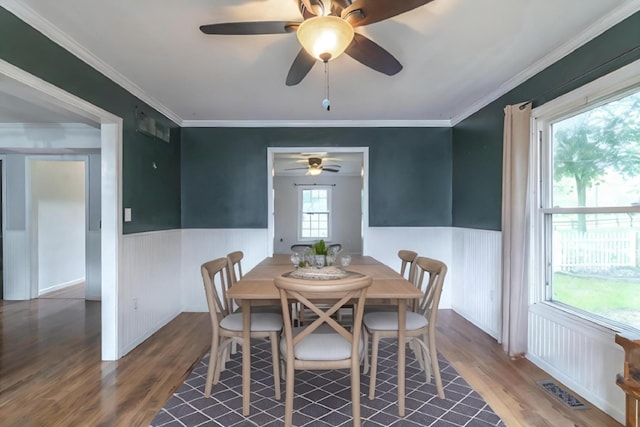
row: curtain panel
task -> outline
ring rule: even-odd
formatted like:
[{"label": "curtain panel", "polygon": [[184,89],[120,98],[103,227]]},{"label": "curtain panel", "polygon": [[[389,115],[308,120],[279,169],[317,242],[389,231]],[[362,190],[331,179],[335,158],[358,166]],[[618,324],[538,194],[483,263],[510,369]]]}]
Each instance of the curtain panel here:
[{"label": "curtain panel", "polygon": [[529,169],[531,138],[531,102],[505,106],[503,157],[502,210],[502,330],[501,339],[504,351],[512,358],[521,357],[527,352],[528,316],[528,273],[527,269],[529,228]]}]

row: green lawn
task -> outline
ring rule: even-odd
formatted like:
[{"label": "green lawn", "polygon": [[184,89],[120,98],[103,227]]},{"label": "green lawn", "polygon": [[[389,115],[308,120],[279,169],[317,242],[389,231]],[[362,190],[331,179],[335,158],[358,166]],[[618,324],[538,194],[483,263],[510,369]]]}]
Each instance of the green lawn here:
[{"label": "green lawn", "polygon": [[568,305],[624,323],[629,324],[640,330],[640,280],[636,282],[596,278],[588,278],[555,273],[553,286],[554,292],[553,299]]}]

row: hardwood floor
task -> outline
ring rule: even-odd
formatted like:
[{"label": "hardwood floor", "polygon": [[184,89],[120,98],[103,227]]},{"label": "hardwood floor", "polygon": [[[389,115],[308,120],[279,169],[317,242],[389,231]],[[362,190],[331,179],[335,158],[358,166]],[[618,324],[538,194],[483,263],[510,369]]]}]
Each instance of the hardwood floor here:
[{"label": "hardwood floor", "polygon": [[[508,426],[557,427],[623,427],[620,423],[596,408],[576,410],[570,409],[543,390],[535,381],[552,378],[549,374],[542,370],[526,359],[511,360],[496,341],[451,310],[441,310],[439,314],[437,342],[438,350],[470,385],[484,397],[487,402]],[[588,401],[576,394],[583,403]],[[562,386],[566,391],[570,388]]]},{"label": "hardwood floor", "polygon": [[[100,362],[100,303],[81,300],[42,299],[23,302],[0,301],[0,426],[146,426],[177,387],[183,382],[193,365],[208,349],[211,331],[207,313],[183,313],[118,362]],[[442,310],[438,322],[438,349],[458,371],[487,401],[509,426],[561,427],[566,426],[621,426],[617,422],[597,409],[570,410],[546,394],[534,381],[550,377],[526,360],[511,361],[493,339],[450,310]]]},{"label": "hardwood floor", "polygon": [[39,296],[38,298],[45,299],[53,298],[58,299],[85,299],[85,282],[74,285],[68,286],[64,288],[46,293]]}]

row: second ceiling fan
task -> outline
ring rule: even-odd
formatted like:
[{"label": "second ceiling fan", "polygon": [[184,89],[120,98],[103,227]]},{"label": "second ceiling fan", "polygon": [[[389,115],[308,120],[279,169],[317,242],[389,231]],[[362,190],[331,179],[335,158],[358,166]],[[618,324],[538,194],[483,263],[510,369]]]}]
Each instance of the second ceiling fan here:
[{"label": "second ceiling fan", "polygon": [[341,166],[336,164],[323,166],[322,162],[322,158],[310,157],[308,160],[308,167],[290,168],[284,169],[288,171],[291,170],[303,170],[307,169],[307,175],[315,176],[320,175],[323,171],[336,173],[340,171]]},{"label": "second ceiling fan", "polygon": [[[427,0],[296,0],[303,19],[301,22],[289,21],[256,21],[209,24],[200,26],[200,30],[205,34],[220,35],[252,35],[290,33],[297,32],[307,22],[320,17],[330,17],[334,24],[344,27],[343,21],[349,24],[347,29],[352,37],[344,52],[364,65],[372,69],[387,75],[393,75],[402,70],[402,65],[386,50],[365,36],[356,32],[352,29],[388,19],[433,1]],[[304,48],[301,48],[289,70],[286,80],[286,86],[292,86],[301,82],[311,69],[318,59],[326,62],[336,56],[321,52],[314,56]]]}]

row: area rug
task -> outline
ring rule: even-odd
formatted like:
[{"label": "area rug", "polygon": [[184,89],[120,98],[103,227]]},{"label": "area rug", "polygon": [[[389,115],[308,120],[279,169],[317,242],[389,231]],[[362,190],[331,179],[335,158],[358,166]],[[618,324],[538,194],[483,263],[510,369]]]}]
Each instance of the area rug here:
[{"label": "area rug", "polygon": [[[458,426],[477,427],[500,426],[505,425],[478,393],[473,390],[440,355],[439,360],[446,399],[439,399],[434,384],[425,382],[425,377],[411,351],[407,349],[406,384],[406,415],[402,419],[397,415],[396,390],[397,341],[383,339],[380,344],[376,394],[374,401],[367,398],[369,375],[361,375],[361,410],[363,427],[423,427],[427,426],[442,427]],[[252,341],[252,359],[251,416],[243,417],[242,409],[241,352],[234,353],[221,375],[220,382],[213,387],[212,394],[208,399],[203,395],[209,355],[205,355],[181,386],[167,402],[151,423],[152,427],[217,426],[227,427],[282,426],[284,413],[284,381],[282,381],[282,401],[274,399],[270,346],[269,341]],[[350,376],[347,369],[327,371],[296,371],[294,410],[294,425],[301,427],[320,427],[351,426]]]}]

